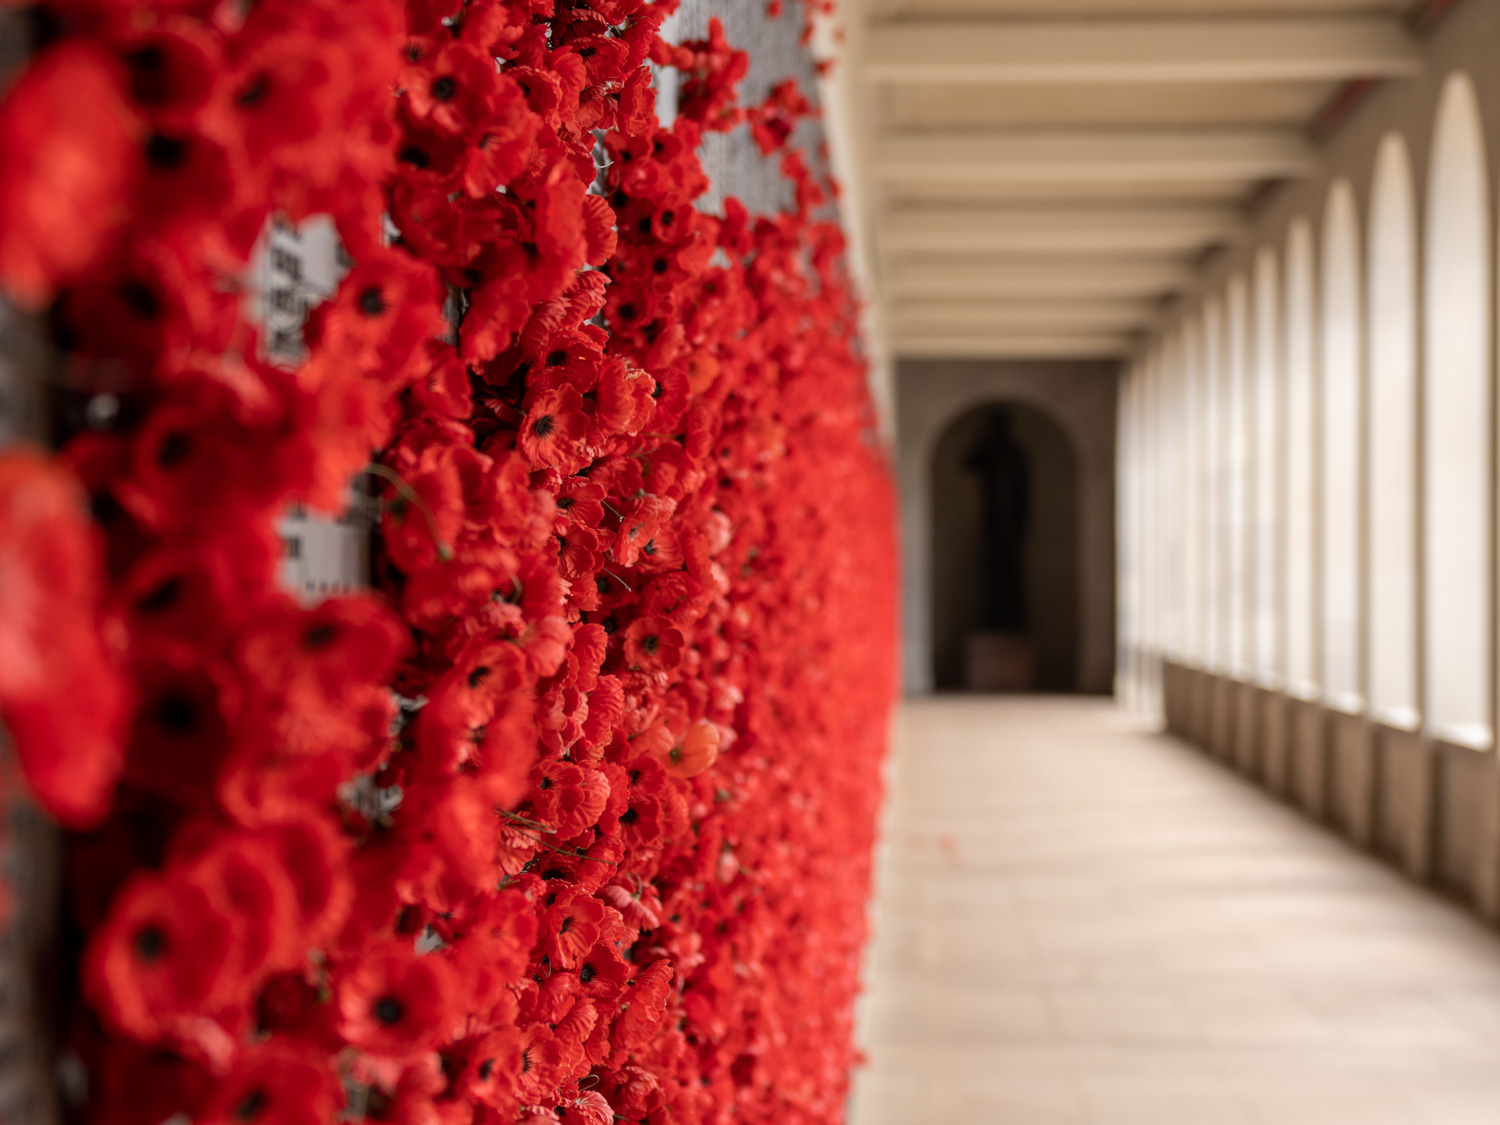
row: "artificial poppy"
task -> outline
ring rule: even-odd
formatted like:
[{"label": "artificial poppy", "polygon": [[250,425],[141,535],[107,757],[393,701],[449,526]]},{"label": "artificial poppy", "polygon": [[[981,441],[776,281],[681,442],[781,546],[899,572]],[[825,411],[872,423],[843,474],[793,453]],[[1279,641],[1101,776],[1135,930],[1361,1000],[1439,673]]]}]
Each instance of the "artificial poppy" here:
[{"label": "artificial poppy", "polygon": [[232,905],[211,895],[212,887],[175,871],[159,874],[142,872],[135,874],[117,896],[103,926],[91,936],[84,962],[84,987],[105,1023],[134,1038],[151,1041],[186,1030],[186,1026],[227,1001],[242,983],[238,976],[240,935]]},{"label": "artificial poppy", "polygon": [[46,307],[60,288],[99,260],[114,232],[128,216],[127,206],[137,169],[134,151],[142,127],[125,103],[123,67],[96,43],[74,39],[50,47],[27,66],[0,103],[0,150],[7,154],[0,171],[0,285],[14,301],[28,308]]},{"label": "artificial poppy", "polygon": [[403,1057],[436,1047],[456,1023],[454,981],[451,965],[438,955],[416,955],[409,942],[391,941],[367,952],[337,978],[336,989],[340,1032],[350,1043],[376,1054]]}]

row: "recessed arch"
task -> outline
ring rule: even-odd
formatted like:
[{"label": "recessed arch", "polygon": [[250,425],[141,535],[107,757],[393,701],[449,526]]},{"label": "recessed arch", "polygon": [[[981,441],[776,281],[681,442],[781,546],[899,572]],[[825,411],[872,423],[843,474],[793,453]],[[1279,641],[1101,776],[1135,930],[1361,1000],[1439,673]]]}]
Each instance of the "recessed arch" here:
[{"label": "recessed arch", "polygon": [[[1046,409],[1019,399],[998,396],[970,405],[944,427],[933,448],[929,479],[934,545],[931,594],[933,630],[932,665],[937,690],[984,689],[972,676],[968,652],[976,636],[1008,637],[1028,644],[1035,673],[1028,687],[1046,691],[1078,690],[1081,610],[1079,553],[1080,515],[1079,451],[1065,426]],[[1024,646],[1010,644],[994,660],[1012,659]],[[1138,613],[1128,616],[1138,637]]]},{"label": "recessed arch", "polygon": [[1403,729],[1415,729],[1418,722],[1417,671],[1417,576],[1418,247],[1415,186],[1405,139],[1393,131],[1383,138],[1376,157],[1368,222],[1369,491],[1367,508],[1369,576],[1367,607],[1370,711],[1380,722]]},{"label": "recessed arch", "polygon": [[1312,225],[1303,217],[1291,223],[1286,242],[1284,304],[1285,336],[1287,517],[1285,539],[1286,672],[1288,693],[1302,699],[1317,699],[1320,684],[1318,610],[1317,532],[1321,497],[1319,489],[1316,266]]},{"label": "recessed arch", "polygon": [[1361,639],[1362,586],[1360,536],[1362,433],[1362,276],[1357,206],[1352,185],[1342,178],[1330,187],[1323,220],[1320,318],[1323,511],[1321,522],[1322,540],[1323,698],[1330,707],[1353,714],[1363,710]]},{"label": "recessed arch", "polygon": [[1478,101],[1471,79],[1457,72],[1447,79],[1439,104],[1428,171],[1423,295],[1423,521],[1425,697],[1423,711],[1427,730],[1437,738],[1482,749],[1490,746],[1491,656],[1490,652],[1492,495],[1491,296],[1490,273],[1491,235],[1485,145]]}]

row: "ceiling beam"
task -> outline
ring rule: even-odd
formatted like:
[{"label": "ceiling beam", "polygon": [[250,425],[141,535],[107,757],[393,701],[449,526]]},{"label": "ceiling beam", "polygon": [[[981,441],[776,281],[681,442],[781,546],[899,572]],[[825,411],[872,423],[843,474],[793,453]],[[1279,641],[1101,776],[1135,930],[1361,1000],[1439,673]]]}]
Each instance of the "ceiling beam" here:
[{"label": "ceiling beam", "polygon": [[1331,81],[1416,75],[1422,68],[1421,54],[1412,36],[1396,18],[1377,16],[1338,16],[1334,17],[902,22],[879,25],[867,31],[864,74],[872,80],[903,83],[1206,83],[1278,81]]},{"label": "ceiling beam", "polygon": [[1122,358],[1133,353],[1138,347],[1140,339],[1131,333],[1040,333],[933,334],[897,333],[890,340],[890,352],[900,358],[1048,359],[1103,359]]},{"label": "ceiling beam", "polygon": [[923,256],[888,259],[882,271],[886,299],[921,298],[1094,298],[1162,295],[1186,289],[1196,276],[1191,264],[1162,258],[1144,260],[1072,258],[1065,260],[1042,259],[978,260],[971,258],[940,258]]},{"label": "ceiling beam", "polygon": [[1178,207],[1097,207],[1083,206],[970,209],[908,208],[885,214],[879,228],[880,247],[887,252],[931,252],[963,255],[1005,253],[1086,253],[1090,254],[1197,251],[1206,245],[1231,241],[1245,232],[1246,222],[1236,208],[1190,205]]},{"label": "ceiling beam", "polygon": [[1302,178],[1316,173],[1317,153],[1309,141],[1292,130],[1255,129],[1211,130],[1048,130],[975,133],[890,134],[876,142],[872,163],[875,176],[887,182],[992,183],[1145,183]]},{"label": "ceiling beam", "polygon": [[886,308],[897,335],[909,332],[921,335],[955,332],[959,334],[1065,332],[1120,333],[1132,331],[1152,324],[1160,316],[1160,307],[1150,300],[1078,301],[1045,302],[1032,300],[1002,303],[967,300],[963,301],[892,302]]}]

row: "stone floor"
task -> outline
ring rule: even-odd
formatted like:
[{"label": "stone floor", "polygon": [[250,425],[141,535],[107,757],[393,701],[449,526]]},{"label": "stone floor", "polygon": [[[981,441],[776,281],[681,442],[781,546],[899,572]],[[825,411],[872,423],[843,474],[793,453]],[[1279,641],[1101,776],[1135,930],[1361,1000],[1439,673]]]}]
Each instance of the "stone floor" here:
[{"label": "stone floor", "polygon": [[865,1022],[869,1064],[859,1075],[852,1125],[1245,1125],[1497,1125],[1500,1121],[1500,940],[1467,915],[1317,828],[1186,746],[1142,727],[1108,701],[1058,698],[953,699],[910,704],[902,715]]}]

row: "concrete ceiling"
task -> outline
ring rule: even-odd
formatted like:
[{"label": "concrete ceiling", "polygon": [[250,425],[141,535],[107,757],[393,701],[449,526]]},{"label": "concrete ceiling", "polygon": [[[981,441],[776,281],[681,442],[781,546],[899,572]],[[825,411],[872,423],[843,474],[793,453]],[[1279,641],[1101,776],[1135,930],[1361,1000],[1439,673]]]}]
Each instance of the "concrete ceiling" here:
[{"label": "concrete ceiling", "polygon": [[1249,202],[1264,195],[1266,183],[1314,175],[1318,166],[1312,126],[1351,83],[1411,76],[1421,63],[1404,0],[867,0],[852,44],[863,122],[859,170],[867,234],[872,238],[890,350],[898,357],[967,356],[982,358],[1126,356],[1212,249],[1231,242],[1247,227]]}]

